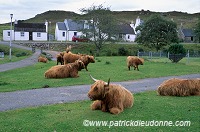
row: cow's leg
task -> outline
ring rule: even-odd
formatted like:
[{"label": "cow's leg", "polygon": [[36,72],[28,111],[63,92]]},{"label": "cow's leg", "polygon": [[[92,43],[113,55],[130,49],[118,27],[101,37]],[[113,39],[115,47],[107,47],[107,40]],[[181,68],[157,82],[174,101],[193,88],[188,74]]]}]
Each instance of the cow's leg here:
[{"label": "cow's leg", "polygon": [[109,109],[110,113],[115,114],[115,115],[121,113],[123,111],[116,107],[113,108]]},{"label": "cow's leg", "polygon": [[85,66],[86,71],[88,71],[87,66]]},{"label": "cow's leg", "polygon": [[128,66],[129,72],[130,70],[130,66]]},{"label": "cow's leg", "polygon": [[78,72],[79,71],[74,71],[70,73],[70,76],[74,78],[79,77]]},{"label": "cow's leg", "polygon": [[91,109],[94,110],[101,110],[101,101],[99,100],[97,100],[93,102],[91,106]]}]

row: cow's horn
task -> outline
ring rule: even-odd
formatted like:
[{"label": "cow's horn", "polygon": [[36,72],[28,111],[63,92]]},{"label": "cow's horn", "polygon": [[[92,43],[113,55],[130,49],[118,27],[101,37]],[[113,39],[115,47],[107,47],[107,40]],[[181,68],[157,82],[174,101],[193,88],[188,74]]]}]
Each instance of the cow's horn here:
[{"label": "cow's horn", "polygon": [[110,81],[110,77],[107,84],[109,87]]},{"label": "cow's horn", "polygon": [[98,80],[92,77],[91,74],[89,74],[91,78],[94,82],[98,81]]}]

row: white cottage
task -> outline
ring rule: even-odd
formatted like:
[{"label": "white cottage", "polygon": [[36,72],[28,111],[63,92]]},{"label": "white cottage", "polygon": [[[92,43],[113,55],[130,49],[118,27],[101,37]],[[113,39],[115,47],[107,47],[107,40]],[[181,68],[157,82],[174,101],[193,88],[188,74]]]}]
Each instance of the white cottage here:
[{"label": "white cottage", "polygon": [[87,26],[87,21],[76,21],[69,19],[65,19],[64,22],[58,22],[56,23],[55,34],[55,39],[58,41],[72,41],[72,37],[75,36],[80,36],[84,34],[80,31],[87,28],[89,28],[88,24]]},{"label": "white cottage", "polygon": [[[44,23],[18,23],[14,24],[14,30],[12,30],[12,40],[21,41],[30,41],[28,40],[35,41],[47,41],[48,39],[48,23],[46,22]],[[10,30],[4,30],[3,33],[3,40],[6,41],[10,40]]]}]

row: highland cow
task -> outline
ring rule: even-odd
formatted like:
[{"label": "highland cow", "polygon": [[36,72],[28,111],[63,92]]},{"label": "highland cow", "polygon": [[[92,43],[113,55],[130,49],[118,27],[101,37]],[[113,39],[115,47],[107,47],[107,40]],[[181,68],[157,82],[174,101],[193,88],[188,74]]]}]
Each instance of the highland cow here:
[{"label": "highland cow", "polygon": [[88,93],[88,97],[92,100],[94,101],[91,106],[91,109],[94,110],[101,110],[104,112],[109,112],[113,114],[117,114],[121,113],[124,109],[125,108],[129,108],[133,106],[134,98],[132,93],[125,88],[123,86],[114,84],[110,84],[110,78],[107,84],[105,81],[99,80],[94,79],[90,74],[91,78],[96,82],[91,86],[91,88]]},{"label": "highland cow", "polygon": [[130,67],[133,66],[135,71],[137,69],[139,72],[138,65],[143,65],[144,61],[144,60],[145,59],[134,56],[128,56],[127,59],[127,64],[129,71],[130,69]]},{"label": "highland cow", "polygon": [[166,96],[191,96],[195,95],[200,96],[200,79],[183,79],[174,78],[167,80],[162,83],[158,88],[157,91],[159,95]]},{"label": "highland cow", "polygon": [[40,62],[47,63],[48,61],[49,60],[45,57],[41,56],[38,57],[38,62]]},{"label": "highland cow", "polygon": [[85,66],[86,71],[88,71],[87,67],[89,63],[95,63],[95,60],[93,56],[80,54],[74,54],[70,52],[66,53],[65,53],[63,57],[64,61],[64,64],[66,64],[74,62],[79,59],[82,61],[83,61],[83,62]]},{"label": "highland cow", "polygon": [[60,65],[64,65],[64,58],[63,60],[64,53],[62,52],[58,54],[57,53],[56,59],[57,57],[57,66],[59,62],[60,63],[62,64]]},{"label": "highland cow", "polygon": [[82,71],[80,70],[85,68],[84,63],[80,60],[75,61],[74,63],[72,63],[65,65],[59,65],[51,67],[50,69],[46,71],[44,75],[45,75],[46,78],[65,78],[70,77],[74,78],[79,77],[78,72],[78,71]]}]

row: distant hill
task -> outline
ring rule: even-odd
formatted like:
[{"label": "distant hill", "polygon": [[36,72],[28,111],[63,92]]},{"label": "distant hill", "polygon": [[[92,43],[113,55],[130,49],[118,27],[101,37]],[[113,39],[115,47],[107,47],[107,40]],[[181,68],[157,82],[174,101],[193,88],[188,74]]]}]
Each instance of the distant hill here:
[{"label": "distant hill", "polygon": [[[142,19],[145,20],[151,15],[157,13],[159,13],[166,17],[170,19],[172,19],[176,22],[179,27],[181,24],[182,23],[185,28],[193,28],[196,23],[197,23],[198,17],[200,17],[200,13],[191,14],[180,12],[175,11],[171,12],[154,12],[147,10],[148,11],[142,10],[140,11],[113,11],[113,15],[116,16],[117,19],[122,22],[129,23],[132,21],[135,23],[135,21],[138,16]],[[45,22],[45,20],[50,21],[51,21],[52,24],[54,24],[57,22],[63,22],[65,18],[70,19],[72,19],[77,17],[81,17],[81,15],[73,12],[68,11],[52,10],[39,14],[38,14],[34,17],[23,21],[26,22]]]},{"label": "distant hill", "polygon": [[[174,22],[176,22],[178,27],[181,25],[182,22],[184,28],[193,28],[197,22],[199,17],[200,17],[200,13],[189,14],[184,12],[179,12],[175,11],[171,12],[154,12],[147,10],[148,11],[142,10],[138,11],[112,11],[113,15],[121,22],[126,23],[130,23],[132,20],[135,24],[135,21],[138,16],[143,20],[145,21],[151,14],[159,13],[166,17],[166,18],[173,19]],[[63,22],[65,18],[66,19],[72,19],[77,17],[81,17],[81,15],[73,12],[67,11],[55,10],[51,10],[40,14],[38,14],[34,17],[26,20],[23,20],[23,22],[38,23],[45,22],[45,20],[50,21],[51,21],[51,27],[50,31],[53,35],[54,34],[55,26],[56,22]],[[1,27],[3,25],[0,25],[0,30],[5,29]],[[5,24],[4,27],[6,27]],[[2,32],[1,30],[0,33]]]}]

